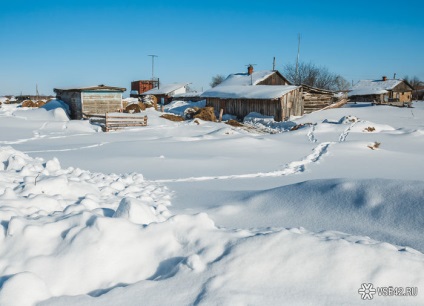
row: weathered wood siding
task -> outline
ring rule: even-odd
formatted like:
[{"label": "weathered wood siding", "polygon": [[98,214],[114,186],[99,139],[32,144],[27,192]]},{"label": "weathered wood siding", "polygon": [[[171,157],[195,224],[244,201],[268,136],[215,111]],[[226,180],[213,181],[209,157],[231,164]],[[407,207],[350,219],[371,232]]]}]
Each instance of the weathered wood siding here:
[{"label": "weathered wood siding", "polygon": [[391,91],[392,96],[391,98],[400,100],[398,101],[400,102],[411,102],[412,100],[412,88],[407,85],[407,84],[403,82],[394,87],[392,93]]},{"label": "weathered wood siding", "polygon": [[292,115],[299,116],[303,114],[303,102],[299,90],[297,89],[286,94],[278,99],[233,99],[211,98],[207,98],[207,106],[212,106],[217,114],[222,109],[224,110],[224,114],[234,115],[241,119],[253,111],[267,116],[273,116],[275,121],[283,121],[288,119]]},{"label": "weathered wood siding", "polygon": [[277,73],[273,73],[273,74],[264,80],[258,83],[257,85],[289,85],[289,83],[278,75]]},{"label": "weathered wood siding", "polygon": [[304,112],[305,114],[322,109],[331,105],[334,99],[333,100],[333,95],[329,94],[313,93],[304,92],[303,94],[304,106]]},{"label": "weathered wood siding", "polygon": [[81,96],[81,92],[71,91],[62,91],[57,93],[57,98],[63,101],[69,106],[71,115],[71,119],[81,119],[82,117]]},{"label": "weathered wood siding", "polygon": [[82,92],[82,112],[85,114],[104,114],[110,112],[114,112],[119,111],[122,107],[122,92],[94,91],[88,91],[86,92]]}]

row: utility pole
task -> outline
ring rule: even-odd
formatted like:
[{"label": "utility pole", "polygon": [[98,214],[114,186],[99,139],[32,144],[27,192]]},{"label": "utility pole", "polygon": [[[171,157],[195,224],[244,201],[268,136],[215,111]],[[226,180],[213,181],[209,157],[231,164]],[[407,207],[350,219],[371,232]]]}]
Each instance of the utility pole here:
[{"label": "utility pole", "polygon": [[154,81],[154,58],[159,56],[155,55],[147,55],[150,56],[152,59],[152,81]]},{"label": "utility pole", "polygon": [[39,99],[39,93],[38,88],[38,84],[36,84],[36,96],[37,102]]},{"label": "utility pole", "polygon": [[[298,34],[298,49],[296,63],[296,82],[299,83],[300,83],[298,77],[299,77],[298,72],[299,74],[299,62],[300,50],[300,46],[301,36],[302,35]],[[299,85],[301,84],[297,84],[295,85]]]}]

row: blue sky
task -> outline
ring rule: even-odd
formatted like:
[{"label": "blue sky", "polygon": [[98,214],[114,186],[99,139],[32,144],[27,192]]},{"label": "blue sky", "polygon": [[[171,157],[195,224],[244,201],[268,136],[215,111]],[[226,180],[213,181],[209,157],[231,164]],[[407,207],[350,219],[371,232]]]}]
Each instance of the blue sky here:
[{"label": "blue sky", "polygon": [[379,78],[383,75],[392,77],[395,72],[398,77],[417,76],[424,81],[424,1],[255,1],[207,1],[127,1],[90,1],[0,0],[0,95],[25,93],[34,94],[37,83],[40,93],[51,94],[54,88],[104,84],[129,88],[131,81],[151,78],[151,54],[159,55],[155,60],[155,73],[164,83],[179,82],[191,82],[193,89],[208,89],[212,76],[244,71],[248,63],[254,63],[257,70],[272,69],[272,58],[276,56],[277,68],[284,74],[283,66],[296,60],[298,32],[302,35],[300,59],[321,66],[325,66],[332,72],[340,74],[350,81]]}]

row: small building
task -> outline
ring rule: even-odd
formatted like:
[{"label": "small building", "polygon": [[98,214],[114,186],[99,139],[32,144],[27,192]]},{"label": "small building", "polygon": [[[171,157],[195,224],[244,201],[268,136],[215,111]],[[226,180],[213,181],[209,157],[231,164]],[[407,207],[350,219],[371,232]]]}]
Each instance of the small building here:
[{"label": "small building", "polygon": [[254,71],[253,65],[249,65],[248,68],[247,73],[241,73],[231,74],[222,82],[218,86],[233,86],[240,85],[244,86],[253,85],[292,85],[279,71],[275,70],[270,70]]},{"label": "small building", "polygon": [[173,84],[168,84],[162,85],[162,84],[157,88],[152,89],[145,92],[141,94],[141,96],[145,96],[150,95],[155,96],[157,103],[162,104],[169,104],[172,100],[175,95],[180,94],[186,93],[187,85],[190,83],[171,83]]},{"label": "small building", "polygon": [[122,94],[126,89],[124,88],[107,86],[103,85],[97,85],[99,86],[66,89],[61,89],[55,88],[56,98],[62,100],[69,106],[71,114],[71,119],[82,119],[86,115],[93,115],[100,114],[104,115],[106,113],[120,111],[122,108]]},{"label": "small building", "polygon": [[405,104],[410,104],[412,100],[412,95],[413,87],[409,83],[404,80],[398,79],[388,79],[384,76],[379,80],[362,80],[352,87],[351,91],[347,94],[351,102],[372,102],[378,104],[386,104],[402,106]]},{"label": "small building", "polygon": [[131,82],[131,86],[130,97],[137,98],[143,93],[159,86],[159,80],[137,80],[139,81],[135,81]]},{"label": "small building", "polygon": [[231,85],[227,86],[217,86],[204,92],[201,97],[206,98],[206,106],[212,106],[217,114],[222,108],[224,114],[234,115],[241,119],[253,111],[267,116],[274,116],[274,121],[282,121],[286,120],[292,115],[299,116],[303,114],[303,100],[302,100],[299,86],[285,85],[268,85],[254,86]]},{"label": "small building", "polygon": [[304,101],[304,113],[306,114],[325,108],[329,106],[339,99],[335,96],[335,92],[306,85],[302,85],[302,97]]}]

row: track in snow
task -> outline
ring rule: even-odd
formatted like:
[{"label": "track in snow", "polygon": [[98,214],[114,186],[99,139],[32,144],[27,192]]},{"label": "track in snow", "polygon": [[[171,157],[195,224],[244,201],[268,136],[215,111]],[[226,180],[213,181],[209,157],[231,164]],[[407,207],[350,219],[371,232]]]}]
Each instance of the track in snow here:
[{"label": "track in snow", "polygon": [[320,144],[314,148],[312,153],[308,155],[301,160],[292,162],[286,164],[282,170],[277,170],[277,171],[247,174],[233,175],[211,176],[198,177],[194,177],[175,179],[155,180],[151,182],[160,183],[187,182],[214,180],[244,179],[252,178],[269,177],[276,177],[290,175],[298,173],[305,171],[307,165],[313,163],[317,162],[327,151],[328,147],[335,142],[325,142]]}]

